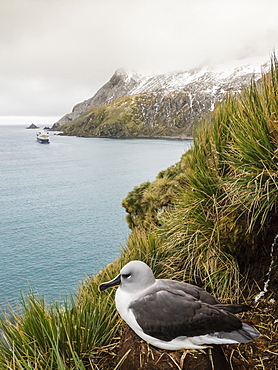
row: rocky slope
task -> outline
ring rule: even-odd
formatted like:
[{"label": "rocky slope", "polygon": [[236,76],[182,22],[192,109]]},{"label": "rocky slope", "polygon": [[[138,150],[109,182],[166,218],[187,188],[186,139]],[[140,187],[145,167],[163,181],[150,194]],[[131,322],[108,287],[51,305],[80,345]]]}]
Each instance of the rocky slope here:
[{"label": "rocky slope", "polygon": [[242,67],[226,70],[214,70],[206,68],[196,70],[149,76],[144,76],[122,69],[117,70],[108,82],[91,98],[74,106],[72,112],[66,115],[53,125],[52,129],[62,130],[64,134],[90,137],[186,137],[192,135],[194,124],[205,112],[212,111],[217,103],[222,101],[229,92],[236,93],[240,92],[244,86],[248,85],[251,79],[258,80],[261,76],[261,72],[266,70],[268,66],[249,65]]}]

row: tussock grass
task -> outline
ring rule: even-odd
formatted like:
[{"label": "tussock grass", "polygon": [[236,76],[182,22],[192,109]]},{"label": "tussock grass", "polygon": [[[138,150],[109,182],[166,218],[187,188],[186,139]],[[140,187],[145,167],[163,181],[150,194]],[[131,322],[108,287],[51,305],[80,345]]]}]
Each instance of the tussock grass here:
[{"label": "tussock grass", "polygon": [[186,157],[186,176],[187,182],[176,199],[174,209],[164,216],[162,231],[166,248],[173,251],[171,259],[174,270],[179,271],[179,275],[199,281],[208,286],[221,298],[240,295],[240,282],[243,277],[241,273],[247,274],[254,253],[260,258],[264,257],[256,241],[260,235],[269,233],[275,236],[275,229],[270,229],[271,218],[277,213],[278,197],[277,187],[278,165],[278,131],[278,101],[277,97],[278,81],[277,63],[274,57],[271,72],[263,76],[259,84],[252,83],[239,97],[229,96],[226,101],[216,108],[212,116],[205,118],[203,124],[198,129],[193,148]]},{"label": "tussock grass", "polygon": [[[56,303],[47,306],[43,298],[38,298],[31,294],[27,298],[23,298],[23,308],[21,314],[14,313],[0,320],[0,326],[3,340],[0,344],[0,368],[7,369],[69,369],[74,368],[85,369],[82,360],[86,363],[95,352],[95,348],[103,345],[112,340],[113,336],[117,330],[118,319],[108,295],[105,300],[100,301],[98,292],[92,288],[89,295],[83,295],[81,304],[72,297],[70,303],[66,302],[60,305]],[[105,329],[110,326],[109,332]]]}]

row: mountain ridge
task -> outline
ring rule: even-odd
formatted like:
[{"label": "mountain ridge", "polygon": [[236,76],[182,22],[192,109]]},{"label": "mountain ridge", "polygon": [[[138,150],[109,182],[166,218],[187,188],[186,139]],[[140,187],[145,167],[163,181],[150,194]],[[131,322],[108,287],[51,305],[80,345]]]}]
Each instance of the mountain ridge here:
[{"label": "mountain ridge", "polygon": [[205,113],[213,110],[215,105],[223,100],[228,93],[238,93],[253,80],[257,81],[268,68],[268,63],[263,64],[249,65],[223,70],[218,70],[206,67],[189,71],[183,71],[147,76],[121,68],[116,70],[108,82],[101,87],[93,97],[75,105],[71,112],[62,117],[59,121],[53,124],[52,129],[62,130],[65,135],[70,135],[100,137],[187,137],[192,135],[194,125],[199,118]]}]

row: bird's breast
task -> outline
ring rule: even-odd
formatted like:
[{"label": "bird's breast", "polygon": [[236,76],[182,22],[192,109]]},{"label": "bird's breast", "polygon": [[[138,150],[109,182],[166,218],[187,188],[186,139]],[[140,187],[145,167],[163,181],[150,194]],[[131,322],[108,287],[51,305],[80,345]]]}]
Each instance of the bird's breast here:
[{"label": "bird's breast", "polygon": [[127,312],[129,305],[131,301],[131,295],[119,287],[116,292],[115,299],[116,307],[121,316],[123,317],[123,315]]}]

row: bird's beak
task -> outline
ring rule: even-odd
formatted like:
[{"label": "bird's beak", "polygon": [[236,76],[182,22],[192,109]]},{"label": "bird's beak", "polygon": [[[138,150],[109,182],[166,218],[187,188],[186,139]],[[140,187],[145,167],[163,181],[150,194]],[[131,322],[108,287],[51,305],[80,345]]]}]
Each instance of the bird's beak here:
[{"label": "bird's beak", "polygon": [[113,280],[106,282],[103,283],[98,286],[98,290],[101,291],[102,291],[110,287],[117,286],[119,286],[121,283],[121,275],[116,276]]}]

